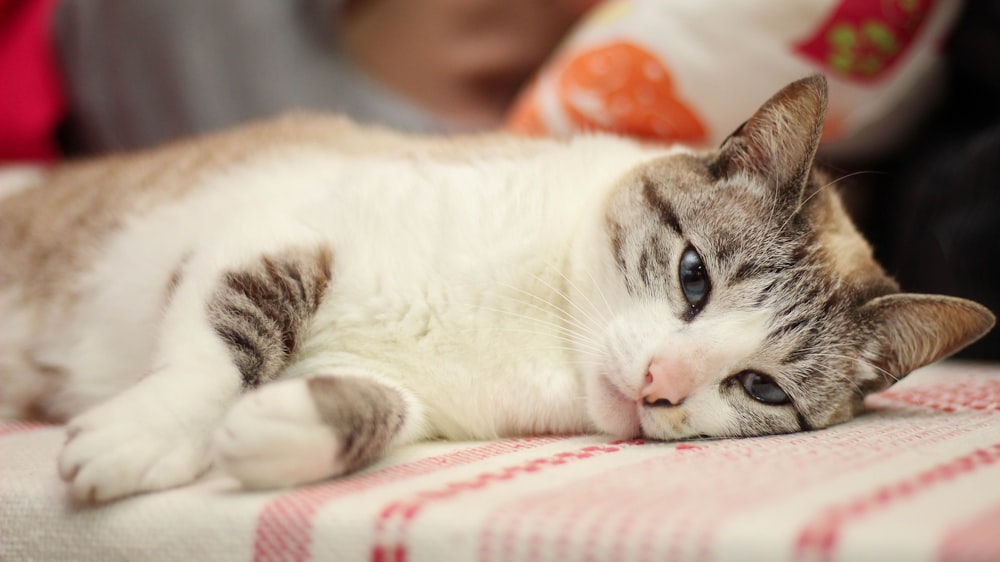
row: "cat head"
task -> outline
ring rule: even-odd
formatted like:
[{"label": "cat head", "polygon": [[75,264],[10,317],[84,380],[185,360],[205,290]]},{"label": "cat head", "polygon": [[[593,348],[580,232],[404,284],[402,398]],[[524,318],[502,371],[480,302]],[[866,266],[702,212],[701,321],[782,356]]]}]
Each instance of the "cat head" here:
[{"label": "cat head", "polygon": [[852,225],[829,178],[813,167],[827,100],[826,79],[816,75],[790,84],[769,100],[717,150],[706,153],[679,153],[653,160],[632,171],[616,186],[604,210],[601,261],[588,302],[605,302],[607,311],[585,337],[600,349],[583,352],[590,414],[600,429],[618,435],[640,435],[657,439],[762,435],[820,428],[846,421],[861,411],[864,395],[885,389],[917,368],[947,356],[981,337],[995,324],[993,314],[974,302],[952,297],[903,293],[873,258],[871,248]]}]

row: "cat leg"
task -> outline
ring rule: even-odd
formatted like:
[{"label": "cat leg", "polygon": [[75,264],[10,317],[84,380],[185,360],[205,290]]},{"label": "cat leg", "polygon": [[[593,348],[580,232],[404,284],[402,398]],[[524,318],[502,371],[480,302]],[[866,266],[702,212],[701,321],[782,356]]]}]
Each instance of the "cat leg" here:
[{"label": "cat leg", "polygon": [[[140,492],[158,490],[188,483],[209,467],[211,436],[230,406],[242,391],[279,375],[319,304],[331,275],[331,255],[324,246],[309,250],[285,251],[270,255],[250,254],[236,266],[217,255],[189,262],[165,312],[158,350],[151,371],[132,387],[70,421],[68,428],[69,439],[59,458],[59,470],[77,500],[105,501]],[[230,247],[220,253],[241,254]]]},{"label": "cat leg", "polygon": [[407,391],[369,377],[349,376],[320,376],[308,378],[295,378],[268,384],[242,398],[230,411],[216,434],[215,445],[216,464],[248,488],[270,488],[291,486],[325,479],[364,468],[379,458],[391,446],[413,441],[418,437],[420,417],[416,402]]},{"label": "cat leg", "polygon": [[239,393],[239,373],[211,355],[205,355],[186,362],[177,361],[149,373],[141,381],[105,402],[72,419],[67,426],[67,441],[59,457],[58,464],[60,476],[69,484],[71,496],[78,501],[103,502],[142,492],[164,489],[190,483],[208,467],[209,455],[205,428],[216,426],[223,403],[227,403]]},{"label": "cat leg", "polygon": [[134,385],[93,408],[71,419],[67,425],[68,440],[59,457],[60,476],[69,483],[71,495],[79,501],[102,502],[141,492],[168,488],[190,482],[207,468],[209,459],[206,432],[216,425],[225,407],[240,393],[240,374],[230,358],[224,344],[205,322],[204,315],[195,313],[201,306],[185,302],[185,296],[178,295],[178,302],[168,310],[156,366]]}]

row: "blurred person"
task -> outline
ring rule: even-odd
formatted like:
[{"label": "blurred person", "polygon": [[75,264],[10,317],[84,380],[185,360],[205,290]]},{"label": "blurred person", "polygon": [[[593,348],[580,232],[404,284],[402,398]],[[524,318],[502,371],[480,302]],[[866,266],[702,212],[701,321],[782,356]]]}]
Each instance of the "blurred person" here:
[{"label": "blurred person", "polygon": [[70,147],[84,154],[148,146],[179,137],[294,109],[317,109],[344,113],[356,119],[413,131],[446,132],[494,128],[499,125],[512,98],[592,1],[578,0],[190,0],[60,0],[55,12],[54,37],[68,92]]}]

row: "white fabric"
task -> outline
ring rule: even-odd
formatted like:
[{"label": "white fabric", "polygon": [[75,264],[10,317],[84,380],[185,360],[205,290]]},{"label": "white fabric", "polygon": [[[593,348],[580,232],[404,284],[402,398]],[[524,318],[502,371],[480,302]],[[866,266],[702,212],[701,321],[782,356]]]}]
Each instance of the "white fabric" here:
[{"label": "white fabric", "polygon": [[193,486],[135,498],[95,509],[72,506],[55,471],[55,457],[64,437],[59,427],[24,424],[0,425],[0,561],[210,560],[259,561],[358,560],[388,561],[639,560],[1000,560],[1000,365],[949,363],[921,370],[887,392],[869,399],[871,412],[846,425],[816,432],[763,438],[675,443],[613,442],[597,437],[554,437],[479,443],[430,443],[406,448],[361,474],[305,488],[268,493],[244,493],[222,475],[210,475]]},{"label": "white fabric", "polygon": [[[523,111],[535,103],[538,123],[528,128],[519,123],[519,110],[514,110],[512,128],[528,133],[560,135],[596,128],[666,140],[717,146],[777,90],[792,81],[817,72],[828,76],[830,97],[821,152],[828,157],[866,160],[899,146],[940,96],[944,81],[942,48],[964,3],[957,0],[926,0],[919,2],[878,2],[871,0],[701,0],[695,1],[607,0],[573,31],[556,54],[540,71],[537,87],[527,89],[518,103]],[[591,54],[624,44],[644,54],[641,59],[620,51],[604,60]],[[634,128],[648,120],[659,120],[666,130],[638,130]],[[691,120],[701,126],[671,131],[667,124]],[[586,60],[590,80],[575,75],[583,70],[572,62]],[[589,115],[587,123],[574,122],[570,108]]]}]

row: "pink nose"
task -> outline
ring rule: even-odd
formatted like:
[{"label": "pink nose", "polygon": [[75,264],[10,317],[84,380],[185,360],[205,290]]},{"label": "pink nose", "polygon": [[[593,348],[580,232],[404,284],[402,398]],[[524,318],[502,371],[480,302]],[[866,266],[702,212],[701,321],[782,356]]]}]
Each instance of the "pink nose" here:
[{"label": "pink nose", "polygon": [[658,356],[653,358],[648,367],[645,379],[645,384],[640,392],[644,402],[649,405],[666,406],[678,406],[689,396],[693,388],[693,377],[689,366],[682,361],[666,359]]}]

